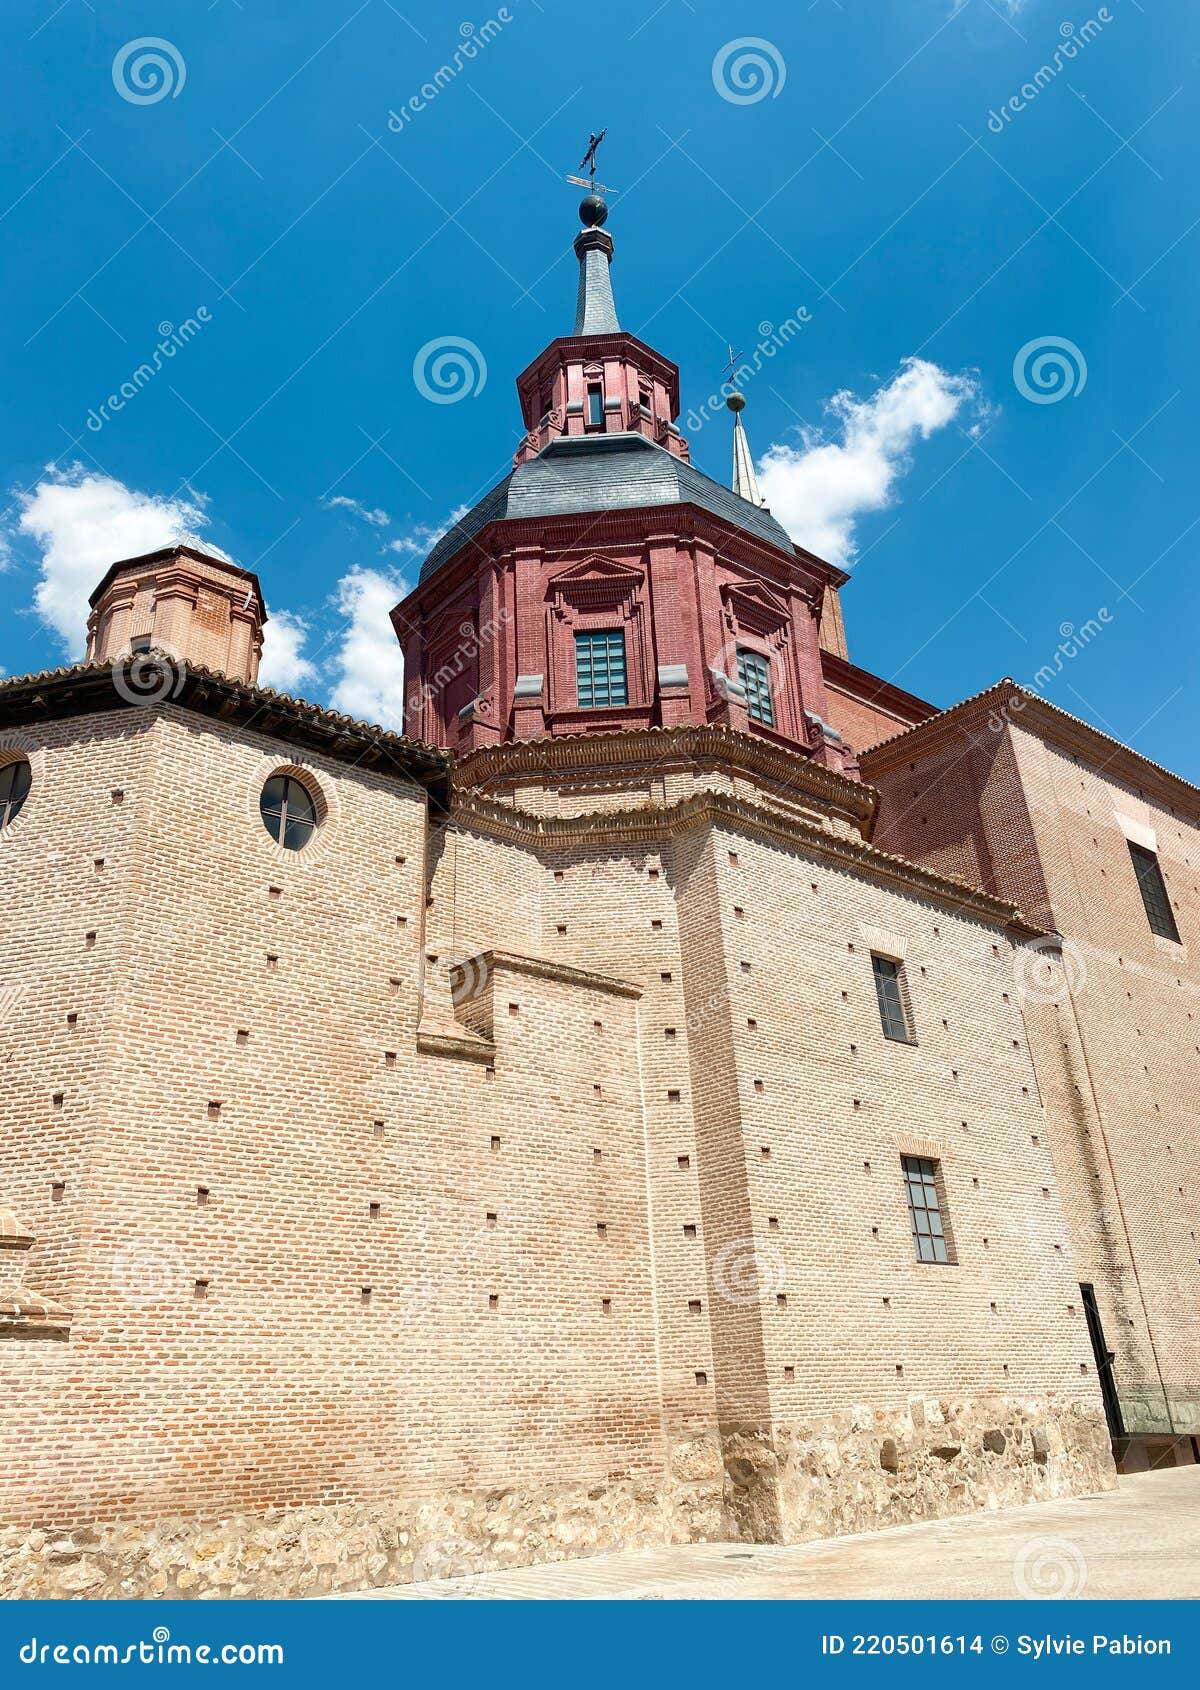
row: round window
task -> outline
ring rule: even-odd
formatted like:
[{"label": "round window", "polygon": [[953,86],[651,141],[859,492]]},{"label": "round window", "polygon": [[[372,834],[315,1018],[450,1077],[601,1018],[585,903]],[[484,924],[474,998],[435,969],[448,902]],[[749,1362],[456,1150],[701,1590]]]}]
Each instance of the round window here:
[{"label": "round window", "polygon": [[17,817],[31,786],[31,768],[28,760],[21,758],[9,762],[0,768],[0,829]]},{"label": "round window", "polygon": [[288,850],[301,850],[310,840],[317,824],[316,809],[313,798],[301,782],[291,776],[277,775],[266,781],[260,800],[260,811],[266,829],[278,843]]}]

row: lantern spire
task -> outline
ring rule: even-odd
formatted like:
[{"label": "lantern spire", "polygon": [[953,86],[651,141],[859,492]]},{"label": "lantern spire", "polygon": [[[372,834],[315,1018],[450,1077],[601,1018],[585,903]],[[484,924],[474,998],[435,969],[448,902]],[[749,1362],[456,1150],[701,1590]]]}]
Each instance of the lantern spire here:
[{"label": "lantern spire", "polygon": [[618,333],[619,327],[609,273],[613,250],[612,238],[603,228],[609,208],[601,193],[616,191],[595,183],[596,153],[607,132],[603,127],[599,133],[592,133],[580,170],[588,170],[588,177],[570,176],[567,180],[589,190],[579,207],[579,216],[584,227],[575,239],[574,248],[580,267],[574,336]]},{"label": "lantern spire", "polygon": [[741,416],[746,404],[745,396],[736,389],[728,394],[726,403],[734,418],[732,491],[756,507],[767,508],[759,488],[746,433]]}]

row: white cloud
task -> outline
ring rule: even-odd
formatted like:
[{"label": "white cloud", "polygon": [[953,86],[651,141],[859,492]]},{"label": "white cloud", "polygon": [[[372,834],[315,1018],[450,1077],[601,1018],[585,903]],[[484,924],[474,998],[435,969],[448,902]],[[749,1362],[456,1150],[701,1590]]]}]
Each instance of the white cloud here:
[{"label": "white cloud", "polygon": [[258,678],[259,685],[294,694],[319,679],[318,667],[302,653],[309,634],[309,626],[302,618],[284,610],[269,613],[263,632],[264,642]]},{"label": "white cloud", "polygon": [[462,519],[470,507],[464,504],[454,508],[447,519],[440,526],[436,524],[413,524],[408,533],[387,543],[385,550],[408,556],[426,556],[449,529]]},{"label": "white cloud", "polygon": [[978,385],[970,376],[950,374],[929,361],[910,357],[892,379],[864,401],[845,390],[834,395],[827,407],[841,426],[842,441],[828,440],[822,430],[805,429],[800,447],[775,442],[757,464],[761,490],[774,515],[798,543],[836,565],[846,567],[856,554],[855,527],[861,515],[886,508],[892,501],[896,481],[908,465],[910,448],[979,403]]},{"label": "white cloud", "polygon": [[409,591],[406,581],[388,572],[356,566],[337,583],[336,608],[347,621],[333,661],[339,676],[330,701],[334,709],[398,732],[403,730],[404,660],[390,620],[390,609]]},{"label": "white cloud", "polygon": [[383,527],[388,526],[392,520],[388,512],[380,508],[368,508],[358,501],[346,496],[338,495],[325,500],[325,509],[344,509],[368,524]]},{"label": "white cloud", "polygon": [[196,492],[185,498],[143,494],[104,474],[90,471],[77,464],[62,472],[51,467],[33,490],[20,496],[19,532],[33,538],[41,549],[41,574],[35,593],[35,607],[71,655],[83,655],[89,595],[112,562],[150,552],[177,541],[188,541],[221,558],[227,554],[196,535],[208,522],[205,496]]}]

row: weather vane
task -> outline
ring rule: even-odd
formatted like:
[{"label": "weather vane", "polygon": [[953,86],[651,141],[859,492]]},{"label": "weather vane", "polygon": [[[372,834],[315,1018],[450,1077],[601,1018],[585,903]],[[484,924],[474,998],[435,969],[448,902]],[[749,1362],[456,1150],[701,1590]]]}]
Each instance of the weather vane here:
[{"label": "weather vane", "polygon": [[580,171],[588,171],[588,176],[568,175],[566,179],[570,184],[588,188],[592,194],[614,193],[618,191],[613,187],[596,183],[597,150],[607,134],[606,126],[597,134],[592,132],[589,137],[589,144],[579,168]]},{"label": "weather vane", "polygon": [[724,367],[724,371],[731,382],[740,360],[741,354],[734,351],[733,343],[727,343],[727,349],[729,356],[727,363]]}]

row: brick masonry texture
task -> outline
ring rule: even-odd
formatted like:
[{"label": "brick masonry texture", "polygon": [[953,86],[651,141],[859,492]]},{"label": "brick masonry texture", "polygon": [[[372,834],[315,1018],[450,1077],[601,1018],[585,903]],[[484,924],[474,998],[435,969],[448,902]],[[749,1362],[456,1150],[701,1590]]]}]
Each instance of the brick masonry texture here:
[{"label": "brick masonry texture", "polygon": [[[962,876],[1020,904],[1031,917],[1065,935],[1063,966],[1043,980],[1028,980],[1027,1017],[1078,1280],[1093,1284],[1127,1432],[1193,1434],[1200,1430],[1200,1246],[1197,1241],[1196,1192],[1200,1183],[1200,1121],[1195,1092],[1200,1069],[1200,985],[1194,938],[1200,923],[1200,797],[1195,790],[1008,684],[937,724],[867,754],[862,766],[883,797],[874,839],[885,848]],[[1152,836],[1183,943],[1152,934],[1137,887],[1122,819]]]},{"label": "brick masonry texture", "polygon": [[[490,790],[461,778],[450,817],[430,822],[423,790],[168,702],[8,730],[3,746],[30,756],[35,783],[22,814],[0,834],[6,1056],[0,1196],[37,1240],[20,1265],[22,1285],[70,1309],[70,1338],[0,1342],[0,1547],[7,1595],[304,1594],[671,1540],[785,1541],[1110,1484],[1113,1472],[1071,1251],[1078,1223],[1063,1195],[1013,970],[1021,935],[995,907],[853,850],[849,783],[781,793],[756,775],[629,750],[627,767],[554,776],[537,748]],[[914,1261],[899,1160],[907,1153],[939,1159],[957,1263]],[[318,793],[323,822],[302,853],[275,846],[257,814],[263,781],[288,768]],[[918,1043],[882,1039],[869,958],[882,932],[904,951]]]}]

